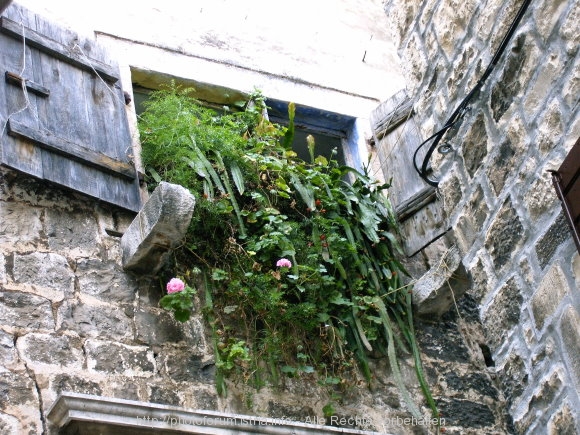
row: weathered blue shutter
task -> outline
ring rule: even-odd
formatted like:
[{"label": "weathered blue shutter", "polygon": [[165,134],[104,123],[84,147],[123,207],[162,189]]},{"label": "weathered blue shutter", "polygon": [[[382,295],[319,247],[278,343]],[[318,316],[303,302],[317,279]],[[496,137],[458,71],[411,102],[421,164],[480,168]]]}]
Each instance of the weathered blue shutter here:
[{"label": "weathered blue shutter", "polygon": [[0,128],[2,128],[0,162],[5,166],[83,193],[102,201],[135,211],[141,208],[138,176],[131,160],[131,136],[125,111],[123,91],[120,87],[118,66],[94,41],[81,38],[75,33],[47,21],[12,3],[0,19],[0,67],[3,78],[0,82]]}]

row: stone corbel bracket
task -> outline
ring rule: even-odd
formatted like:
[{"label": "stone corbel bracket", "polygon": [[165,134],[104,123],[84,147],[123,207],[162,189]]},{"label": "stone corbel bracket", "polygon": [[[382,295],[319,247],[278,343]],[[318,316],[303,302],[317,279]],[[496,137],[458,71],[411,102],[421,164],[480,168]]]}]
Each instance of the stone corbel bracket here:
[{"label": "stone corbel bracket", "polygon": [[188,190],[181,186],[165,182],[161,182],[151,195],[149,199],[132,222],[121,239],[122,263],[124,270],[153,276],[163,265],[168,255],[183,239],[191,220],[195,204],[195,198]]},{"label": "stone corbel bracket", "polygon": [[454,304],[455,300],[462,296],[470,287],[470,279],[461,261],[461,257],[459,251],[456,247],[452,247],[445,252],[437,265],[431,269],[417,280],[414,285],[412,290],[413,294],[413,301],[418,315],[432,317],[432,316],[439,317],[444,313]]}]

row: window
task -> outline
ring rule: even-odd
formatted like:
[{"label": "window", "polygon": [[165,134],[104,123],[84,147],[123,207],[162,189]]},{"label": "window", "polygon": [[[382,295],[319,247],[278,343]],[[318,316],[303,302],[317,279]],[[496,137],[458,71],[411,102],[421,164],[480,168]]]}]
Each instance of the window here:
[{"label": "window", "polygon": [[[293,148],[303,160],[310,161],[306,138],[310,133],[315,139],[316,146],[315,154],[329,158],[336,149],[335,159],[341,164],[345,164],[360,169],[364,160],[361,156],[361,149],[366,151],[364,140],[359,133],[359,126],[356,118],[307,106],[296,104],[295,121],[295,133]],[[132,70],[133,89],[135,110],[139,115],[144,109],[143,104],[154,89],[160,89],[164,84],[172,81],[184,87],[192,87],[196,91],[194,96],[204,104],[219,109],[225,105],[232,107],[234,103],[246,99],[245,93],[220,86],[160,75],[151,75],[151,72],[144,72],[137,70]],[[270,121],[283,125],[288,125],[288,102],[270,98],[266,102]]]}]

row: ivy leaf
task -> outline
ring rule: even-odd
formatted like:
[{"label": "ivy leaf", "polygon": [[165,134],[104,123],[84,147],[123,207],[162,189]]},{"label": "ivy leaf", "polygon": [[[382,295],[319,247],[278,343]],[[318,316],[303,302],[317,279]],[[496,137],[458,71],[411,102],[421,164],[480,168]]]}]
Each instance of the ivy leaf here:
[{"label": "ivy leaf", "polygon": [[289,186],[287,184],[283,178],[279,177],[280,178],[277,178],[275,182],[276,186],[279,190],[289,192],[291,191]]},{"label": "ivy leaf", "polygon": [[189,287],[185,287],[187,288],[181,292],[166,295],[160,299],[159,304],[161,307],[169,311],[173,312],[175,319],[181,322],[189,321],[193,307],[193,303],[192,296],[195,291]]},{"label": "ivy leaf", "polygon": [[314,163],[315,163],[321,166],[328,166],[328,160],[323,156],[320,155],[315,158]]},{"label": "ivy leaf", "polygon": [[217,268],[213,270],[212,275],[212,280],[217,281],[222,281],[227,279],[228,277],[228,273],[222,269]]},{"label": "ivy leaf", "polygon": [[175,311],[174,309],[174,315],[175,319],[181,322],[185,322],[189,319],[191,315],[191,311],[187,310],[176,309]]},{"label": "ivy leaf", "polygon": [[329,301],[331,303],[337,305],[342,305],[351,306],[353,305],[352,301],[348,300],[344,298],[339,294],[335,294]]},{"label": "ivy leaf", "polygon": [[382,319],[380,317],[368,315],[367,314],[366,319],[367,319],[377,324],[382,324]]},{"label": "ivy leaf", "polygon": [[294,367],[287,365],[286,365],[281,368],[281,370],[282,372],[289,375],[294,375],[297,371],[298,370]]},{"label": "ivy leaf", "polygon": [[333,416],[336,412],[336,411],[332,404],[330,402],[323,407],[323,413],[326,418]]}]

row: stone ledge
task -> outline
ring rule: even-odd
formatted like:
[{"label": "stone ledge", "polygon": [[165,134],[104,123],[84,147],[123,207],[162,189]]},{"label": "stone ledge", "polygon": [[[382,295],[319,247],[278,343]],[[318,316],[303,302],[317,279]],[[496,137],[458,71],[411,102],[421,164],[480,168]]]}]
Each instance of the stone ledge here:
[{"label": "stone ledge", "polygon": [[212,435],[258,434],[289,435],[338,434],[380,435],[379,433],[352,429],[303,423],[289,420],[250,416],[212,411],[195,411],[173,406],[83,394],[62,392],[47,412],[47,417],[51,425],[51,433],[66,435],[87,435],[97,433],[102,435],[183,434],[190,433]]},{"label": "stone ledge", "polygon": [[161,268],[167,255],[183,238],[191,220],[195,204],[195,199],[189,191],[181,186],[164,182],[161,182],[151,195],[149,199],[135,218],[121,239],[122,263],[125,270],[153,275]]}]

